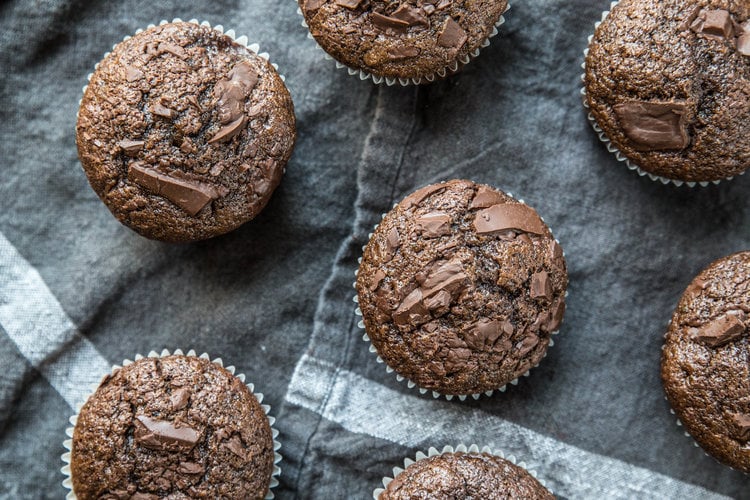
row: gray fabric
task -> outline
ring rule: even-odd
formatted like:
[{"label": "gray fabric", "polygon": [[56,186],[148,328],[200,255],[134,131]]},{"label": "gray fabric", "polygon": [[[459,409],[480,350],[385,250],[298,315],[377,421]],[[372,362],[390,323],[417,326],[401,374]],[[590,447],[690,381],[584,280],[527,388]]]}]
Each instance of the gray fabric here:
[{"label": "gray fabric", "polygon": [[[705,189],[664,186],[629,172],[607,152],[588,125],[578,91],[583,47],[607,2],[584,0],[530,0],[514,4],[499,37],[457,77],[422,88],[377,87],[336,69],[306,36],[293,0],[104,2],[8,0],[0,5],[0,64],[4,73],[0,87],[0,315],[0,498],[62,498],[61,445],[73,405],[112,363],[154,349],[194,348],[223,358],[254,382],[278,419],[283,458],[278,498],[367,498],[394,466],[419,450],[462,442],[488,445],[524,459],[562,498],[750,498],[750,479],[706,457],[677,426],[663,397],[659,376],[660,347],[666,322],[682,290],[696,273],[715,258],[750,247],[750,178],[746,176]],[[118,224],[91,191],[77,161],[74,134],[76,108],[86,76],[110,45],[147,24],[174,17],[203,19],[232,28],[260,44],[284,72],[296,106],[299,140],[284,181],[260,217],[229,235],[199,244],[176,246],[147,241]],[[370,230],[394,202],[421,185],[458,176],[492,184],[525,199],[543,215],[566,250],[571,280],[566,321],[547,358],[515,387],[477,401],[435,400],[400,383],[375,360],[357,327],[351,288],[358,256]]]}]

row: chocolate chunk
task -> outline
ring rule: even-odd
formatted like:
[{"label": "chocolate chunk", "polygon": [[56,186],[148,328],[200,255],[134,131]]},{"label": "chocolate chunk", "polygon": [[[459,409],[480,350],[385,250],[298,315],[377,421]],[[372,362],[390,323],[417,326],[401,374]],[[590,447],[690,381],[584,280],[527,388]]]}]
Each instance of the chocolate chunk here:
[{"label": "chocolate chunk", "polygon": [[468,276],[463,271],[463,267],[460,261],[456,260],[439,262],[438,265],[429,275],[423,283],[422,288],[427,296],[442,290],[446,290],[452,293],[454,293],[464,285]]},{"label": "chocolate chunk", "polygon": [[693,22],[690,27],[695,32],[720,38],[729,39],[734,36],[734,25],[731,15],[728,11],[721,9],[715,9],[711,10],[702,10]]},{"label": "chocolate chunk", "polygon": [[245,448],[239,435],[235,434],[226,441],[221,444],[222,447],[237,456],[244,459],[246,455]]},{"label": "chocolate chunk", "polygon": [[741,54],[745,56],[750,56],[750,32],[746,32],[737,39],[737,51]]},{"label": "chocolate chunk", "polygon": [[750,414],[733,413],[731,414],[733,423],[736,429],[736,435],[737,439],[745,442],[750,441]]},{"label": "chocolate chunk", "polygon": [[353,10],[357,9],[363,1],[364,0],[336,0],[334,4]]},{"label": "chocolate chunk", "polygon": [[431,296],[424,299],[424,305],[431,311],[439,311],[444,310],[450,305],[451,301],[451,294],[446,290],[440,290],[440,291]]},{"label": "chocolate chunk", "polygon": [[725,314],[694,330],[691,336],[693,340],[701,343],[710,347],[718,347],[740,337],[745,331],[745,326],[736,314]]},{"label": "chocolate chunk", "polygon": [[316,11],[325,4],[327,0],[305,0],[303,8],[306,13],[312,13]]},{"label": "chocolate chunk", "polygon": [[200,433],[196,430],[190,427],[177,427],[172,422],[153,419],[144,415],[136,417],[134,436],[136,443],[146,448],[161,451],[166,450],[175,451],[179,450],[184,451],[189,451],[196,445],[200,438]]},{"label": "chocolate chunk", "polygon": [[444,23],[439,33],[437,43],[443,47],[457,49],[464,45],[468,37],[464,29],[454,20],[449,16]]},{"label": "chocolate chunk", "polygon": [[142,141],[122,140],[117,143],[118,147],[119,147],[126,153],[130,154],[139,152],[146,143]]},{"label": "chocolate chunk", "polygon": [[180,46],[173,44],[165,42],[160,42],[157,49],[158,54],[169,53],[181,59],[186,59],[187,55],[184,49]]},{"label": "chocolate chunk", "polygon": [[469,206],[469,209],[483,208],[487,208],[497,204],[503,203],[503,200],[501,196],[497,191],[486,186],[480,185],[477,190]]},{"label": "chocolate chunk", "polygon": [[680,31],[684,31],[690,29],[692,25],[695,21],[702,9],[701,5],[695,5],[688,16],[682,22],[679,27]]},{"label": "chocolate chunk", "polygon": [[465,336],[466,343],[471,347],[477,350],[491,349],[503,333],[505,327],[504,322],[484,318],[477,321]]},{"label": "chocolate chunk", "polygon": [[392,61],[397,61],[418,56],[420,52],[416,47],[402,46],[398,47],[389,48],[386,54],[388,59]]},{"label": "chocolate chunk", "polygon": [[139,162],[134,162],[129,165],[128,179],[157,195],[165,197],[191,215],[194,216],[212,200],[221,197],[217,189],[202,183],[174,178],[147,167]]},{"label": "chocolate chunk", "polygon": [[158,102],[151,105],[151,112],[155,115],[163,117],[169,119],[173,119],[177,115],[176,111]]},{"label": "chocolate chunk", "polygon": [[520,343],[515,346],[518,350],[517,356],[521,357],[524,356],[530,352],[538,345],[539,341],[539,337],[534,333],[528,332]]},{"label": "chocolate chunk", "polygon": [[633,144],[636,151],[681,150],[688,146],[689,140],[686,117],[687,107],[685,103],[680,101],[668,102],[657,102],[633,101],[615,105],[613,108],[619,122],[625,134]]},{"label": "chocolate chunk", "polygon": [[405,33],[410,24],[399,19],[381,14],[377,12],[371,12],[370,19],[374,25],[382,30],[387,31],[388,30]]},{"label": "chocolate chunk", "polygon": [[452,4],[452,0],[440,0],[437,5],[436,8],[438,10],[442,10],[447,8],[451,6]]},{"label": "chocolate chunk", "polygon": [[552,239],[549,243],[548,249],[550,259],[555,266],[559,269],[563,270],[565,266],[564,263],[564,257],[562,249],[556,240]]},{"label": "chocolate chunk", "polygon": [[411,26],[418,25],[422,25],[429,28],[429,22],[419,9],[413,7],[407,3],[402,3],[397,10],[392,13],[392,18],[398,19],[407,23]]},{"label": "chocolate chunk", "polygon": [[442,191],[446,188],[446,184],[436,184],[432,185],[429,185],[419,189],[406,197],[400,204],[406,208],[416,207],[424,200],[431,195]]},{"label": "chocolate chunk", "polygon": [[128,498],[131,500],[160,500],[159,496],[155,494],[137,492]]},{"label": "chocolate chunk", "polygon": [[383,257],[385,261],[391,260],[400,246],[400,237],[397,228],[393,226],[388,232],[386,238],[386,245],[383,253]]},{"label": "chocolate chunk", "polygon": [[174,390],[170,396],[170,402],[172,409],[176,411],[181,409],[185,407],[190,399],[191,393],[189,389],[185,388],[181,388]]},{"label": "chocolate chunk", "polygon": [[246,124],[247,117],[243,115],[238,118],[234,121],[222,127],[207,143],[212,144],[218,142],[225,142],[230,140],[243,131]]},{"label": "chocolate chunk", "polygon": [[548,300],[552,298],[552,285],[547,272],[545,271],[532,274],[531,282],[530,295],[532,299],[542,298]]},{"label": "chocolate chunk", "polygon": [[386,276],[386,274],[382,269],[378,269],[375,273],[373,277],[371,285],[369,287],[370,291],[375,291]]},{"label": "chocolate chunk", "polygon": [[190,462],[181,462],[179,465],[178,470],[180,473],[187,474],[204,474],[204,467],[198,463]]},{"label": "chocolate chunk", "polygon": [[451,223],[452,221],[451,216],[443,212],[431,212],[416,219],[416,223],[422,231],[422,236],[428,238],[432,238],[446,235],[451,233]]},{"label": "chocolate chunk", "polygon": [[541,235],[545,233],[545,225],[535,211],[531,208],[523,204],[509,203],[498,204],[486,209],[479,211],[476,215],[472,225],[475,231],[479,234],[489,234],[509,230],[514,230]]},{"label": "chocolate chunk", "polygon": [[408,295],[401,303],[393,314],[393,320],[398,326],[411,325],[416,326],[430,320],[431,318],[429,311],[422,302],[423,295],[421,289],[417,288]]},{"label": "chocolate chunk", "polygon": [[445,359],[444,365],[448,374],[460,371],[466,368],[468,362],[471,357],[472,353],[469,349],[463,348],[458,348],[454,349],[450,349]]},{"label": "chocolate chunk", "polygon": [[541,326],[541,330],[550,333],[557,331],[561,325],[565,310],[565,304],[564,300],[561,296],[555,302],[551,308],[551,314],[549,315],[545,324]]},{"label": "chocolate chunk", "polygon": [[143,78],[144,76],[143,72],[133,66],[127,65],[125,68],[125,77],[128,82],[134,82]]},{"label": "chocolate chunk", "polygon": [[708,282],[704,280],[700,279],[696,279],[686,288],[686,293],[692,295],[698,295],[708,286]]},{"label": "chocolate chunk", "polygon": [[256,85],[259,77],[258,73],[249,61],[243,61],[236,64],[228,74],[230,81],[240,85],[244,90],[247,95]]}]

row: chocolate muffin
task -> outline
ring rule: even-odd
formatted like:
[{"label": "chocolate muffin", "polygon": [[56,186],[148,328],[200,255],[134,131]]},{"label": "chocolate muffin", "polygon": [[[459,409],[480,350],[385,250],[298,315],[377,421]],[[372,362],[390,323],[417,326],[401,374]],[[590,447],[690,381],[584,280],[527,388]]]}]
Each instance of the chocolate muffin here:
[{"label": "chocolate muffin", "polygon": [[365,247],[356,282],[358,300],[367,334],[379,356],[397,373],[422,387],[444,395],[475,395],[504,387],[540,362],[563,318],[567,275],[562,249],[535,210],[496,189],[466,180],[455,180],[425,187],[409,195],[384,217]]},{"label": "chocolate muffin", "polygon": [[385,490],[378,492],[372,496],[380,500],[451,499],[484,499],[489,500],[512,499],[554,499],[553,494],[548,490],[529,472],[509,461],[489,453],[478,453],[449,452],[428,457],[414,462],[387,484]]},{"label": "chocolate muffin", "polygon": [[743,173],[750,165],[750,52],[750,3],[724,0],[621,0],[611,11],[597,28],[590,43],[585,63],[585,100],[593,118],[612,145],[634,165],[652,176],[674,181],[706,184]]},{"label": "chocolate muffin", "polygon": [[488,40],[497,33],[496,26],[504,21],[502,15],[508,7],[507,0],[399,0],[298,0],[300,8],[312,36],[324,50],[340,63],[352,69],[362,71],[364,75],[373,75],[378,83],[384,76],[390,84],[398,78],[403,83],[424,83],[456,70],[478,54],[480,49],[488,44]]},{"label": "chocolate muffin", "polygon": [[142,358],[109,374],[80,410],[73,433],[70,463],[73,491],[79,500],[94,499],[223,498],[245,498],[262,499],[267,495],[274,470],[274,443],[269,419],[250,389],[223,367],[204,358],[178,355]]},{"label": "chocolate muffin", "polygon": [[666,335],[661,364],[661,374],[668,401],[687,431],[708,454],[732,467],[750,474],[750,250],[719,259],[699,274],[686,289],[674,313]]},{"label": "chocolate muffin", "polygon": [[291,155],[296,135],[292,99],[282,80],[270,63],[241,43],[211,27],[190,22],[174,22],[147,29],[120,43],[97,66],[84,93],[79,112],[76,133],[79,158],[92,187],[118,220],[146,237],[171,242],[185,242],[205,239],[231,231],[257,215],[267,203],[281,179],[285,164]]}]

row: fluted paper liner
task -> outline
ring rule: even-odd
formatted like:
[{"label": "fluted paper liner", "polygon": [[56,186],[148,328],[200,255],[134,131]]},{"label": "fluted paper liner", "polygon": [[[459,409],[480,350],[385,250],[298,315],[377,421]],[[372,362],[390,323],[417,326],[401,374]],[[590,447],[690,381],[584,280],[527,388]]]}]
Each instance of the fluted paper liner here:
[{"label": "fluted paper liner", "polygon": [[[614,146],[603,130],[599,125],[591,112],[587,112],[587,117],[592,127],[607,150],[615,156],[618,161],[624,162],[628,169],[634,171],[640,176],[646,176],[653,181],[657,181],[663,184],[672,184],[676,186],[680,186],[685,185],[689,187],[693,187],[697,186],[705,187],[711,184],[717,185],[723,180],[732,180],[733,176],[722,179],[710,181],[683,181],[660,176],[646,171],[622,154],[618,148]],[[604,11],[600,20],[594,24],[595,31],[609,14],[611,9],[619,3],[619,1],[613,1],[610,6],[610,10]],[[580,91],[582,98],[584,107],[588,110],[590,107],[587,101],[587,92],[584,84]],[[584,62],[580,65],[584,72],[581,76],[581,81],[585,82],[586,57],[589,51],[588,47],[583,51],[584,57]],[[594,34],[588,36],[587,42],[590,46]],[[744,175],[744,171],[737,175]]]},{"label": "fluted paper liner", "polygon": [[[459,395],[449,395],[443,394],[437,391],[420,387],[413,381],[397,373],[395,378],[400,382],[405,382],[410,389],[417,388],[421,395],[430,392],[434,400],[443,397],[450,402],[455,397],[461,401],[465,401],[469,397],[477,401],[482,395],[488,396],[492,396],[495,391],[505,392],[509,385],[517,385],[519,382],[519,378],[514,379],[501,387],[496,389],[483,392]],[[364,332],[361,339],[369,344],[368,348],[370,352],[376,355],[376,361],[381,364],[385,364],[385,369],[387,373],[395,373],[394,369],[387,365],[377,351],[366,331],[363,319],[361,319],[357,322],[357,326]],[[356,278],[360,269],[356,269],[354,273],[355,279],[353,286],[355,293],[352,300],[356,305],[354,312],[356,316],[362,317],[362,312],[359,306],[359,299],[356,290]],[[522,374],[523,377],[529,377],[531,369],[536,368],[538,363]],[[550,337],[548,348],[555,346],[553,337]],[[551,336],[559,334],[559,329],[551,332]],[[515,199],[511,192],[504,193],[511,198]],[[358,257],[358,264],[362,263],[362,257]],[[566,289],[564,296],[568,298],[568,290]],[[379,224],[373,226],[373,231],[377,229]],[[368,240],[372,238],[373,233],[369,233]],[[381,214],[381,219],[386,217],[387,214]],[[518,199],[520,203],[525,204],[524,200]],[[546,358],[547,350],[542,358]],[[367,247],[364,244],[362,251]],[[395,203],[393,209],[399,204]],[[563,248],[563,257],[565,257],[565,253]],[[558,244],[560,244],[559,240],[555,239]],[[544,220],[540,215],[540,219],[544,222]]]},{"label": "fluted paper liner", "polygon": [[430,75],[412,78],[394,78],[375,75],[361,69],[356,68],[352,68],[336,60],[319,45],[310,32],[301,9],[297,5],[297,12],[302,18],[301,25],[307,29],[307,37],[315,41],[315,45],[324,55],[325,59],[334,61],[337,68],[346,70],[350,76],[358,76],[360,80],[372,79],[373,83],[378,84],[385,84],[390,87],[397,83],[403,86],[426,84],[439,80],[458,71],[479,56],[481,49],[485,48],[490,45],[490,40],[499,34],[498,28],[505,23],[504,15],[510,8],[510,3],[508,3],[505,10],[493,27],[492,31],[480,46],[461,60],[455,61],[450,65],[445,67]]},{"label": "fluted paper liner", "polygon": [[[270,500],[274,498],[273,488],[279,484],[278,477],[282,471],[279,464],[283,458],[279,452],[281,445],[277,440],[279,431],[273,427],[276,419],[270,415],[271,406],[262,403],[264,397],[263,393],[255,392],[254,384],[248,383],[246,385],[257,400],[268,419],[272,434],[274,455],[274,462],[268,492],[264,500]],[[73,490],[70,462],[71,462],[72,440],[75,426],[81,409],[86,401],[77,404],[75,415],[69,417],[69,422],[73,427],[66,428],[66,434],[69,438],[62,443],[67,451],[60,457],[65,464],[60,470],[65,476],[62,485],[69,490],[66,496],[66,500],[77,500],[77,496]],[[168,349],[163,349],[160,354],[152,350],[146,357],[153,358],[167,357],[173,354],[200,358],[208,360],[226,370],[245,384],[245,374],[235,374],[235,366],[225,366],[221,358],[211,359],[207,353],[198,355],[192,349],[185,353],[178,348],[171,353]],[[92,386],[91,394],[85,399],[88,400],[101,385],[98,383]],[[126,367],[134,362],[126,358],[121,365]],[[145,357],[136,353],[133,360],[137,361]],[[114,373],[122,367],[114,365],[110,373]]]},{"label": "fluted paper liner", "polygon": [[468,446],[460,444],[455,447],[448,445],[444,446],[442,450],[439,450],[434,447],[430,447],[426,454],[420,451],[416,453],[415,459],[405,458],[403,468],[399,467],[394,467],[392,477],[387,476],[382,479],[383,488],[376,488],[372,494],[374,500],[378,500],[379,496],[384,492],[388,485],[392,481],[407,468],[411,465],[416,462],[433,456],[457,452],[478,454],[485,453],[499,457],[512,463],[517,466],[522,468],[538,481],[543,486],[553,493],[546,484],[544,480],[538,476],[536,471],[527,468],[527,464],[523,461],[519,461],[514,455],[507,455],[498,449],[494,451],[488,446],[479,447],[476,443]]}]

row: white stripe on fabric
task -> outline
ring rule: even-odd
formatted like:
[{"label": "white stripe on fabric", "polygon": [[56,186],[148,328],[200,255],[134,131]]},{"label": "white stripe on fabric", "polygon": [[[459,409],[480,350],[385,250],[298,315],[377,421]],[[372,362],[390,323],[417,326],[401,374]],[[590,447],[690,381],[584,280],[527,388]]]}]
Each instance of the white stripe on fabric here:
[{"label": "white stripe on fabric", "polygon": [[109,372],[112,366],[78,330],[37,272],[0,232],[0,325],[30,364],[38,369],[72,409],[90,394],[92,385],[97,383],[103,375]]},{"label": "white stripe on fabric", "polygon": [[[304,355],[297,366],[286,396],[288,402],[315,412],[351,432],[363,434],[413,448],[459,443],[485,445],[515,455],[526,462],[529,468],[537,470],[556,494],[576,498],[596,498],[619,499],[645,498],[664,499],[681,498],[722,499],[726,497],[658,473],[566,444],[480,410],[439,400],[431,400],[395,391],[347,370],[337,370],[333,364]],[[333,376],[335,380],[326,402],[322,402],[321,388],[329,387]],[[496,436],[488,443],[483,436]],[[378,409],[373,413],[373,403]]]}]

